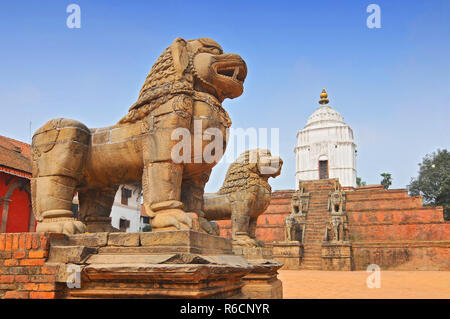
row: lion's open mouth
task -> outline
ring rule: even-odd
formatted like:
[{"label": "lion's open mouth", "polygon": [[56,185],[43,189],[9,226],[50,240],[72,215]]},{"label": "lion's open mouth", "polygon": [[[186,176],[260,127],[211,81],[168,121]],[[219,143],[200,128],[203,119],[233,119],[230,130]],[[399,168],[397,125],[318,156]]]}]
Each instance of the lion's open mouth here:
[{"label": "lion's open mouth", "polygon": [[278,157],[272,157],[269,162],[263,163],[265,164],[260,166],[260,172],[261,174],[269,176],[274,177],[278,176],[281,172],[281,168],[283,164],[282,158]]},{"label": "lion's open mouth", "polygon": [[241,82],[245,81],[246,73],[243,67],[238,65],[239,66],[218,66],[216,71],[219,75],[228,77],[232,79]]},{"label": "lion's open mouth", "polygon": [[217,57],[216,59],[222,59],[218,61],[214,64],[214,68],[216,72],[219,76],[225,77],[232,80],[240,83],[241,84],[243,83],[246,77],[247,73],[247,69],[245,63],[240,59],[234,58],[234,54],[230,60],[230,54],[224,54],[221,58]]}]

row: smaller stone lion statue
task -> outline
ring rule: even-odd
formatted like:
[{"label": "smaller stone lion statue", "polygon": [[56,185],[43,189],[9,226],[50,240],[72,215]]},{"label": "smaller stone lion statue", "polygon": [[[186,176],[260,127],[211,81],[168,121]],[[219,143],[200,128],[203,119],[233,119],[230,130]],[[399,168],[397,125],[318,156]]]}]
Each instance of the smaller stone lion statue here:
[{"label": "smaller stone lion statue", "polygon": [[235,162],[231,164],[226,174],[225,180],[222,186],[218,192],[213,194],[205,194],[203,209],[205,219],[210,221],[219,220],[231,220],[232,228],[232,240],[234,246],[246,246],[251,247],[262,245],[256,239],[255,231],[258,217],[265,211],[270,203],[271,197],[271,187],[268,182],[269,177],[276,177],[280,174],[283,162],[281,158],[277,156],[272,156],[269,150],[265,149],[254,149],[242,153]]}]

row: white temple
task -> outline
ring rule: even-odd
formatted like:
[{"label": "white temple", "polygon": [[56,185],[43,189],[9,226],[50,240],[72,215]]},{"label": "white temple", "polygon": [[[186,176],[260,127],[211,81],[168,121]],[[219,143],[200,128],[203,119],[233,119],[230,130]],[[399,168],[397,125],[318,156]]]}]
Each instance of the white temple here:
[{"label": "white temple", "polygon": [[344,121],[343,117],[329,105],[328,96],[324,88],[320,96],[319,107],[309,118],[304,128],[297,133],[297,146],[294,150],[296,158],[296,188],[298,189],[300,181],[311,180],[338,178],[340,183],[344,187],[352,187],[356,188],[356,145],[353,139],[353,131]]}]

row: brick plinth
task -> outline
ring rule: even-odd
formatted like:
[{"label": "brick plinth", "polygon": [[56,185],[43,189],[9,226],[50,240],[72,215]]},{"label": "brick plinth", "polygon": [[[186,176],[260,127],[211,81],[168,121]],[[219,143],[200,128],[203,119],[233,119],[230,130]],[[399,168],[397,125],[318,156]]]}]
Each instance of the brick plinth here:
[{"label": "brick plinth", "polygon": [[0,235],[0,298],[39,299],[50,299],[57,298],[60,293],[61,287],[56,281],[57,266],[44,265],[48,257],[49,251],[50,237],[59,237],[55,234],[39,233],[4,233]]}]

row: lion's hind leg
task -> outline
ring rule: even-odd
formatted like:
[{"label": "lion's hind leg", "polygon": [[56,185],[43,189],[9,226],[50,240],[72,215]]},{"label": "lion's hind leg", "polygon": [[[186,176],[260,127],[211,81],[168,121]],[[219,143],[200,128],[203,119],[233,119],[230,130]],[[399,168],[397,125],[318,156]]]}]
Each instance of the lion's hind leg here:
[{"label": "lion's hind leg", "polygon": [[78,195],[80,205],[79,212],[79,218],[87,226],[87,231],[91,233],[98,232],[117,232],[118,230],[111,225],[111,219],[110,215],[114,200],[118,187],[107,187],[109,188],[97,189],[89,189],[80,191]]}]

